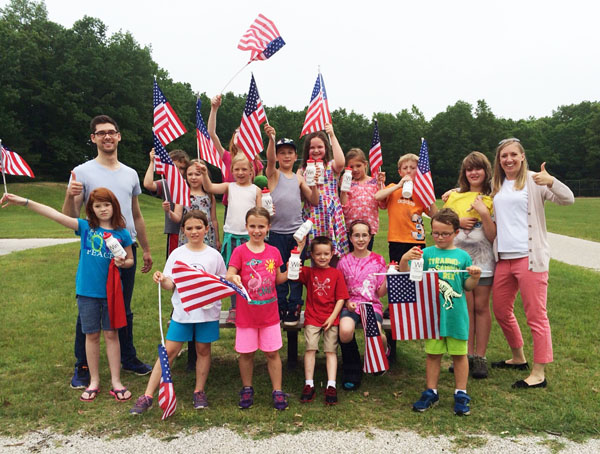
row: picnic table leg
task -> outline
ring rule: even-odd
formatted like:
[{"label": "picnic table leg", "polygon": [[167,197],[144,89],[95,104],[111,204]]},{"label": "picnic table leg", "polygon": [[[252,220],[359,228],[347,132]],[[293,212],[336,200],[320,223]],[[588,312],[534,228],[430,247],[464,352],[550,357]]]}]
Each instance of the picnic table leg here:
[{"label": "picnic table leg", "polygon": [[288,340],[287,367],[289,371],[297,367],[298,359],[298,330],[288,330],[287,333]]},{"label": "picnic table leg", "polygon": [[389,356],[388,359],[389,364],[391,364],[395,363],[396,359],[396,340],[392,338],[392,334],[391,330],[386,330],[386,334],[387,340],[390,350]]}]

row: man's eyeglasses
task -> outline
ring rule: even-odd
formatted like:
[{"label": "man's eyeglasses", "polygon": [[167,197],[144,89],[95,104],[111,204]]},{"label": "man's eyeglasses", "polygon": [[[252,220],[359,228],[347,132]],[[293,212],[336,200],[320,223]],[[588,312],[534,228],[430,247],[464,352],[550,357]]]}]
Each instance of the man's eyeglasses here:
[{"label": "man's eyeglasses", "polygon": [[112,137],[116,137],[119,133],[119,132],[115,130],[111,130],[109,131],[100,131],[94,132],[94,135],[98,137],[103,138],[108,135],[108,136]]},{"label": "man's eyeglasses", "polygon": [[433,237],[438,237],[447,238],[453,234],[455,232],[439,232],[433,231],[431,233]]},{"label": "man's eyeglasses", "polygon": [[514,138],[509,138],[501,140],[498,144],[500,146],[506,143],[513,142],[519,142],[520,144],[520,139],[516,138],[512,137]]}]

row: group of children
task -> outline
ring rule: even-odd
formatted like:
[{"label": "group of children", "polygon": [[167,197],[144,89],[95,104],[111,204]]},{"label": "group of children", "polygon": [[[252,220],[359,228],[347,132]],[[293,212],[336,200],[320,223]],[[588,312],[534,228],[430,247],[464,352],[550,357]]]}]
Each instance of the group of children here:
[{"label": "group of children", "polygon": [[[441,310],[440,340],[426,340],[427,366],[427,389],[412,408],[420,412],[437,403],[437,384],[442,354],[449,353],[453,358],[456,387],[454,412],[460,415],[469,415],[467,339],[471,339],[465,291],[476,290],[481,273],[468,254],[453,245],[463,222],[453,210],[423,206],[415,197],[402,197],[403,184],[415,176],[418,157],[412,154],[402,156],[397,163],[401,181],[384,187],[385,173],[368,176],[368,162],[361,149],[352,149],[344,156],[331,124],[305,138],[302,163],[296,173],[293,169],[298,157],[295,143],[289,139],[276,140],[276,129],[266,124],[265,131],[269,138],[265,174],[275,209],[273,217],[261,204],[261,189],[252,182],[260,169],[235,148],[233,137],[229,151],[224,150],[214,132],[220,97],[213,98],[208,128],[220,152],[231,165],[223,183],[212,183],[205,162],[198,160],[190,161],[184,152],[174,150],[170,155],[187,179],[191,194],[191,207],[172,204],[165,181],[153,181],[153,151],[143,185],[164,199],[167,260],[164,270],[154,272],[153,280],[172,292],[173,311],[165,343],[170,362],[180,351],[184,342],[194,342],[196,381],[193,397],[194,409],[208,407],[205,386],[211,363],[211,343],[218,339],[221,301],[186,313],[173,280],[173,266],[176,260],[225,278],[247,289],[249,300],[238,298],[229,317],[236,325],[235,349],[238,354],[242,385],[238,407],[249,409],[255,400],[252,384],[255,351],[263,350],[271,382],[273,406],[280,411],[289,406],[282,384],[282,368],[279,350],[282,346],[280,322],[296,324],[303,304],[302,285],[307,287],[304,329],[306,348],[304,359],[305,383],[299,400],[304,404],[315,399],[314,366],[321,335],[326,358],[327,380],[323,401],[330,405],[337,404],[337,346],[341,342],[343,362],[357,365],[354,332],[360,319],[358,304],[372,303],[381,334],[384,313],[380,298],[386,294],[386,260],[371,250],[379,225],[378,209],[389,209],[389,260],[397,262],[399,271],[407,271],[411,260],[424,258],[424,269],[443,270],[439,278],[447,281],[457,295],[450,310]],[[99,253],[93,255],[96,290],[83,283],[93,268],[82,253],[77,276],[78,305],[83,320],[92,320],[84,328],[92,381],[80,399],[92,402],[98,393],[99,330],[104,330],[112,380],[112,394],[119,400],[128,400],[132,394],[120,383],[116,331],[108,316],[106,289],[101,286],[113,262],[118,267],[131,266],[128,234],[123,228],[118,201],[105,189],[96,195],[92,193],[86,207],[88,221],[70,218],[42,205],[7,193],[2,203],[25,206],[72,229],[82,237],[82,252],[89,241]],[[138,398],[130,413],[139,415],[151,408],[162,370],[157,360],[144,394]],[[295,246],[313,265],[301,267],[299,280],[288,280],[287,263]],[[477,210],[488,238],[489,206],[480,196],[462,204],[465,211]],[[125,258],[113,256],[100,239],[105,231],[112,233],[128,251]],[[219,237],[215,193],[228,196],[222,242]],[[309,185],[304,177],[308,160],[324,162],[315,175],[316,184]],[[352,168],[351,190],[340,193],[338,179],[344,167]],[[424,212],[432,217],[433,247],[425,248]],[[296,241],[293,234],[308,217],[314,224],[305,240]],[[355,389],[357,382],[345,377],[344,388]],[[450,272],[465,269],[467,274]],[[479,185],[470,189],[481,193]]]}]

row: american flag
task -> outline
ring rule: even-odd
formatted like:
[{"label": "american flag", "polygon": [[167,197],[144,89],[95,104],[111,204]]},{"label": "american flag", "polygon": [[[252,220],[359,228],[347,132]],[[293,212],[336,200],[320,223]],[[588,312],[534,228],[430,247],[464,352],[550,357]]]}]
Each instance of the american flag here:
[{"label": "american flag", "polygon": [[226,167],[214,144],[208,132],[204,121],[201,115],[201,100],[198,98],[196,106],[196,127],[198,146],[200,157],[208,163],[213,165],[219,168],[224,178],[226,177]]},{"label": "american flag", "polygon": [[392,331],[392,338],[396,340],[439,339],[440,335],[439,326],[440,322],[439,307],[439,289],[437,273],[424,273],[422,281],[411,281],[408,274],[387,275],[387,279],[390,319]]},{"label": "american flag", "polygon": [[18,154],[7,149],[0,144],[0,168],[2,172],[11,175],[26,176],[34,179],[34,175],[31,169],[24,159]]},{"label": "american flag", "polygon": [[192,267],[180,261],[176,261],[172,271],[173,280],[174,282],[184,309],[187,312],[197,309],[236,293],[248,300],[250,299],[245,289],[236,286],[223,278]]},{"label": "american flag", "polygon": [[417,168],[417,170],[414,181],[414,194],[421,202],[423,206],[428,207],[432,205],[435,201],[435,196],[429,160],[428,150],[428,146],[426,141],[423,138],[422,141]]},{"label": "american flag", "polygon": [[157,135],[161,143],[165,146],[185,133],[186,129],[158,86],[156,80],[154,80],[153,93],[154,119],[154,123],[153,130],[155,135]]},{"label": "american flag", "polygon": [[384,371],[389,369],[389,366],[378,325],[376,319],[372,303],[359,303],[359,307],[365,338],[365,347],[363,371],[366,373],[375,373]]},{"label": "american flag", "polygon": [[156,173],[163,175],[167,182],[172,199],[171,202],[185,206],[190,206],[190,190],[185,180],[173,162],[158,138],[155,134],[153,139],[155,154],[155,161],[154,161]]},{"label": "american flag", "polygon": [[326,91],[322,74],[319,72],[316,82],[311,95],[311,98],[304,123],[300,136],[301,137],[312,132],[324,130],[326,124],[332,122],[331,115],[329,109]]},{"label": "american flag", "polygon": [[159,405],[163,412],[161,419],[164,420],[170,416],[175,412],[177,405],[177,401],[174,390],[167,352],[163,344],[158,344],[158,353],[161,369],[161,377],[158,398]]},{"label": "american flag", "polygon": [[238,49],[246,51],[251,50],[251,61],[258,60],[265,60],[269,58],[286,44],[285,43],[276,27],[274,23],[260,13],[240,40],[238,45]]},{"label": "american flag", "polygon": [[378,124],[376,119],[374,125],[373,135],[371,147],[369,152],[369,156],[370,166],[372,174],[376,174],[382,165],[382,156],[381,143],[378,128]]},{"label": "american flag", "polygon": [[252,76],[249,91],[248,93],[240,127],[236,137],[236,144],[244,153],[251,163],[255,158],[263,149],[263,143],[260,129],[260,125],[266,121],[266,115],[257,88],[253,74]]}]

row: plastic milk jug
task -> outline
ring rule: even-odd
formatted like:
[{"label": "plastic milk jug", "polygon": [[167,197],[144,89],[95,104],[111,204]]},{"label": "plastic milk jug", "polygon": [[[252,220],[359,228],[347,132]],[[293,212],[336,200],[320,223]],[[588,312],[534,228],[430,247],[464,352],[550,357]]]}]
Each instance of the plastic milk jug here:
[{"label": "plastic milk jug", "polygon": [[310,159],[307,161],[307,165],[306,167],[304,176],[307,184],[309,186],[315,186],[316,182],[315,181],[315,176],[316,170],[315,161]]},{"label": "plastic milk jug", "polygon": [[347,167],[343,175],[340,190],[343,192],[349,192],[351,187],[352,179],[352,169],[349,167]]},{"label": "plastic milk jug", "polygon": [[302,264],[300,256],[300,253],[296,247],[291,251],[290,258],[288,264],[288,280],[299,280],[299,275],[300,269]]},{"label": "plastic milk jug", "polygon": [[406,181],[403,185],[402,192],[402,196],[405,198],[411,198],[413,193],[413,188],[414,186],[413,181]]},{"label": "plastic milk jug", "polygon": [[323,161],[320,159],[319,158],[316,162],[316,169],[317,167],[320,171],[320,174],[318,179],[317,184],[322,185],[323,185],[325,180],[324,179],[325,170]]},{"label": "plastic milk jug", "polygon": [[311,230],[313,226],[313,220],[309,217],[297,230],[293,235],[294,239],[298,242],[302,241]]},{"label": "plastic milk jug", "polygon": [[266,188],[262,190],[262,205],[269,213],[272,217],[274,214],[274,206],[271,194],[268,188]]},{"label": "plastic milk jug", "polygon": [[411,262],[409,279],[412,281],[422,281],[423,279],[423,272],[424,262],[423,258],[418,258],[420,259],[412,260]]},{"label": "plastic milk jug", "polygon": [[115,257],[126,257],[126,252],[118,240],[112,236],[112,234],[108,232],[104,232],[103,237],[106,245],[111,252]]}]

